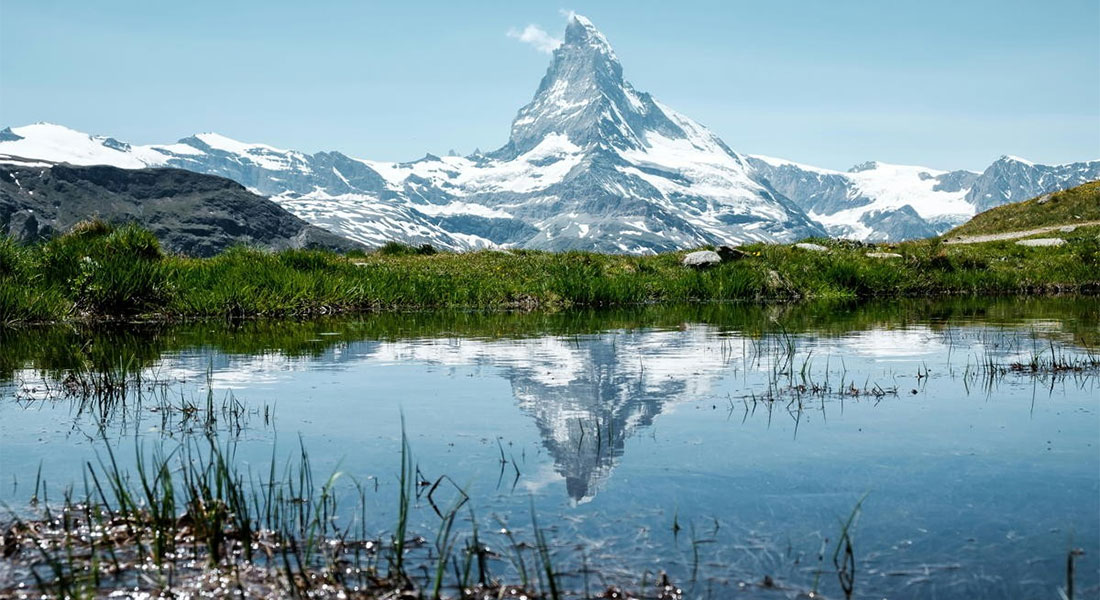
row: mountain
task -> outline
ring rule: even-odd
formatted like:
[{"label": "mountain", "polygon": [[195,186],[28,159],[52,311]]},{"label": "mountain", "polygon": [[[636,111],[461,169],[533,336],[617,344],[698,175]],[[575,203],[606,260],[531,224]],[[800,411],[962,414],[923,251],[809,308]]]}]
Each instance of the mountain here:
[{"label": "mountain", "polygon": [[[67,163],[78,165],[109,165],[121,168],[171,167],[228,178],[246,187],[255,194],[270,196],[289,210],[311,222],[360,243],[374,246],[395,239],[417,244],[430,243],[443,249],[462,250],[474,246],[427,221],[427,216],[406,208],[403,198],[388,188],[381,176],[365,164],[338,153],[320,153],[313,155],[279,149],[262,144],[247,144],[213,133],[198,134],[167,145],[136,146],[107,137],[93,136],[53,124],[40,123],[0,131],[0,162],[33,159],[45,161],[40,164]],[[320,214],[310,208],[318,202],[326,208]]]},{"label": "mountain", "polygon": [[748,160],[760,175],[781,193],[790,198],[814,220],[826,227],[830,235],[872,241],[888,241],[935,236],[966,221],[976,213],[994,206],[1064,189],[1100,178],[1100,160],[1053,166],[1035,164],[1018,158],[1003,156],[980,173],[965,170],[942,171],[916,166],[893,165],[877,162],[868,162],[853,167],[846,172],[828,170],[764,156],[750,156]]},{"label": "mountain", "polygon": [[[1002,205],[980,213],[966,223],[946,233],[944,237],[953,238],[1027,231],[1043,228],[1050,230],[1076,226],[1089,223],[1100,223],[1100,180],[1057,192],[1045,194],[1028,200]],[[1064,232],[1052,232],[1051,235],[1059,235]]]},{"label": "mountain", "polygon": [[1100,179],[1100,160],[1059,165],[1040,165],[1020,158],[1009,156],[1003,156],[981,174],[968,192],[966,198],[979,212],[1005,204],[1022,201],[1044,194],[1069,188]]},{"label": "mountain", "polygon": [[124,168],[173,167],[226,177],[271,198],[299,217],[364,244],[375,246],[393,239],[459,251],[488,246],[646,253],[710,244],[792,240],[820,234],[868,240],[897,240],[938,234],[989,206],[1061,189],[1100,177],[1100,161],[1048,167],[1005,157],[981,173],[869,162],[842,173],[769,157],[738,154],[703,126],[665,106],[624,79],[621,64],[605,37],[585,17],[573,16],[532,101],[517,112],[507,143],[497,150],[463,157],[427,155],[412,162],[395,163],[356,159],[337,152],[310,154],[237,141],[214,133],[197,134],[166,145],[135,146],[109,137],[91,136],[55,125],[38,124],[0,131],[0,162],[15,157],[76,164],[106,164]]},{"label": "mountain", "polygon": [[[455,193],[470,202],[498,209],[538,228],[538,233],[520,244],[527,247],[557,250],[577,248],[622,252],[662,251],[708,243],[731,243],[753,240],[790,240],[822,232],[791,202],[751,177],[751,168],[713,134],[700,125],[656,102],[649,94],[639,92],[623,79],[621,65],[609,44],[587,19],[577,16],[570,20],[561,46],[554,51],[553,60],[531,102],[516,114],[508,143],[482,160],[466,166],[460,158],[449,161],[461,179],[468,171],[503,171],[511,175],[498,183],[461,186]],[[438,170],[442,189],[451,189],[447,181],[456,179]]]},{"label": "mountain", "polygon": [[965,199],[968,187],[979,174],[967,171],[944,172],[915,166],[892,165],[873,161],[854,166],[846,172],[828,170],[764,156],[750,156],[749,161],[760,175],[779,191],[792,199],[813,219],[826,227],[830,235],[865,240],[893,240],[928,237],[937,234],[937,224],[963,221],[975,212]]},{"label": "mountain", "polygon": [[137,146],[44,124],[6,130],[0,137],[0,154],[85,164],[102,163],[127,168],[170,166],[227,177],[274,199],[306,220],[363,243],[380,244],[392,238],[457,250],[492,245],[560,250],[578,248],[607,251],[645,253],[713,243],[736,243],[755,240],[784,241],[825,233],[789,200],[754,178],[749,164],[704,127],[662,105],[624,80],[621,66],[608,42],[586,18],[573,17],[533,100],[516,115],[508,143],[493,153],[463,157],[429,155],[407,164],[357,160],[335,152],[309,155],[258,144],[245,144],[214,134],[199,134],[168,145]]},{"label": "mountain", "polygon": [[178,169],[124,169],[111,166],[0,164],[0,234],[12,236],[23,241],[37,241],[68,230],[78,222],[95,217],[111,222],[136,222],[152,231],[167,250],[195,256],[210,256],[236,244],[255,245],[272,249],[316,247],[337,250],[349,250],[360,246],[299,219],[268,199],[255,195],[231,180]]}]

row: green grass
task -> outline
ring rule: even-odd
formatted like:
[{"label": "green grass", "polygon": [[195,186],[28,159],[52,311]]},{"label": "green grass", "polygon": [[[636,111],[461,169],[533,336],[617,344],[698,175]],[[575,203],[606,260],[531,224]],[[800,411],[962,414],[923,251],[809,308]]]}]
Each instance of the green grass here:
[{"label": "green grass", "polygon": [[[0,325],[55,321],[95,321],[107,318],[137,320],[206,317],[287,317],[352,312],[452,308],[472,309],[548,309],[654,303],[730,301],[785,302],[809,299],[846,300],[884,297],[1092,292],[1100,288],[1100,242],[1094,227],[1063,236],[1071,243],[1058,248],[1025,248],[1006,242],[951,247],[936,239],[875,246],[832,240],[813,240],[830,248],[824,253],[801,250],[788,245],[756,244],[745,246],[746,258],[702,271],[681,266],[683,251],[643,257],[579,252],[553,253],[527,250],[436,253],[392,245],[379,252],[350,257],[316,250],[291,250],[273,253],[238,246],[208,260],[165,255],[149,232],[130,226],[117,229],[94,222],[40,246],[21,247],[8,240],[0,241]],[[871,250],[901,253],[898,259],[868,258]]]},{"label": "green grass", "polygon": [[1051,226],[1072,225],[1076,223],[1100,220],[1100,181],[1085,184],[1066,190],[1020,202],[999,206],[979,214],[968,222],[948,232],[944,237],[948,238],[1019,231]]}]

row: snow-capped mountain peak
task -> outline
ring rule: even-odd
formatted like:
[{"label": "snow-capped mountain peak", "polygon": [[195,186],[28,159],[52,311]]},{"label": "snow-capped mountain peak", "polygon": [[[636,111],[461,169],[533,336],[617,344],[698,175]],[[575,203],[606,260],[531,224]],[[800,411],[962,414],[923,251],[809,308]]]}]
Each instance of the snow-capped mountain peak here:
[{"label": "snow-capped mountain peak", "polygon": [[204,132],[182,139],[173,147],[151,147],[155,149],[160,149],[172,154],[189,154],[192,148],[200,153],[215,154],[228,157],[242,166],[254,166],[273,171],[297,171],[308,170],[309,156],[300,152],[282,149],[260,143],[246,143],[214,132]]},{"label": "snow-capped mountain peak", "polygon": [[587,46],[597,53],[608,56],[614,61],[618,61],[610,44],[603,35],[587,17],[574,13],[572,13],[565,31],[564,44],[576,46]]},{"label": "snow-capped mountain peak", "polygon": [[1020,163],[1024,165],[1031,166],[1036,165],[1031,161],[1017,156],[1009,155],[1002,155],[998,160],[998,162],[1011,162]]},{"label": "snow-capped mountain peak", "polygon": [[[757,239],[771,239],[818,234],[822,231],[791,205],[751,177],[751,169],[716,136],[701,125],[656,101],[650,94],[638,91],[624,78],[622,65],[605,37],[584,16],[574,15],[531,102],[519,111],[513,123],[509,143],[491,155],[495,160],[516,161],[556,137],[564,137],[579,150],[579,167],[541,192],[560,208],[559,214],[541,222],[540,228],[551,226],[569,233],[531,240],[540,247],[558,248],[578,244],[614,250],[667,249],[689,243],[735,243]],[[586,227],[574,227],[570,221],[585,223]],[[563,185],[567,194],[555,193]],[[607,215],[617,213],[614,223]]]},{"label": "snow-capped mountain peak", "polygon": [[139,168],[147,166],[141,159],[134,155],[129,145],[107,137],[90,135],[64,126],[46,122],[38,122],[27,126],[4,129],[4,135],[0,136],[3,148],[0,152],[9,155],[82,165],[105,164],[126,168]]},{"label": "snow-capped mountain peak", "polygon": [[636,91],[623,77],[622,66],[607,40],[586,17],[573,14],[567,27],[563,43],[553,52],[553,59],[531,103],[521,109],[513,122],[509,145],[501,150],[503,156],[516,156],[535,146],[549,133],[566,134],[572,142],[580,146],[601,146],[623,149],[639,149],[646,145],[646,131],[656,131],[668,137],[684,137],[685,133],[647,94]]},{"label": "snow-capped mountain peak", "polygon": [[210,148],[238,154],[248,154],[256,151],[274,153],[285,154],[291,151],[276,148],[265,144],[242,142],[214,132],[204,132],[179,141],[186,144],[186,141],[197,141]]}]

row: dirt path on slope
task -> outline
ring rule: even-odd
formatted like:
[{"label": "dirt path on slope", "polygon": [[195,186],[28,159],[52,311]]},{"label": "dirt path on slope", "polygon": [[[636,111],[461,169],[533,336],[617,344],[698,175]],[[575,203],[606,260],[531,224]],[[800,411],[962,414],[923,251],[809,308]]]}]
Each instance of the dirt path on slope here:
[{"label": "dirt path on slope", "polygon": [[1070,223],[1059,225],[1047,226],[1028,230],[979,235],[961,236],[948,239],[943,242],[946,244],[967,244],[1016,239],[1039,234],[1055,232],[1060,230],[1064,227],[1072,227],[1076,228],[1092,226],[1100,226],[1100,221],[1086,221],[1084,222]]}]

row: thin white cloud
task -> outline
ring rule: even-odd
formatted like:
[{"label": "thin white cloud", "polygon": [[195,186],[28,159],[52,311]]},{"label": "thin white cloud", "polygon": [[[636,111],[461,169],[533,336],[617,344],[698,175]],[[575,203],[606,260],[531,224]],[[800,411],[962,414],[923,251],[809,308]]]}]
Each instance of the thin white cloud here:
[{"label": "thin white cloud", "polygon": [[562,40],[553,37],[540,27],[533,24],[529,24],[521,31],[514,29],[510,29],[507,33],[508,37],[516,39],[531,46],[540,52],[549,54],[561,44]]}]

